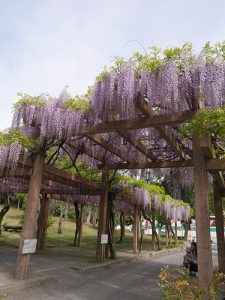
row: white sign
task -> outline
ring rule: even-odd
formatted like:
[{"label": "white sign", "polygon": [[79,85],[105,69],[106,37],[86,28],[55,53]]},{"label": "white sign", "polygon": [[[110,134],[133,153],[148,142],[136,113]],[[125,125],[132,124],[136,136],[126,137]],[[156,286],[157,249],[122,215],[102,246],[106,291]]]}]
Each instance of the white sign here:
[{"label": "white sign", "polygon": [[101,237],[101,244],[107,244],[108,242],[108,234],[102,234]]},{"label": "white sign", "polygon": [[37,239],[28,239],[24,240],[23,248],[22,250],[22,254],[24,254],[35,253],[36,249],[37,241]]}]

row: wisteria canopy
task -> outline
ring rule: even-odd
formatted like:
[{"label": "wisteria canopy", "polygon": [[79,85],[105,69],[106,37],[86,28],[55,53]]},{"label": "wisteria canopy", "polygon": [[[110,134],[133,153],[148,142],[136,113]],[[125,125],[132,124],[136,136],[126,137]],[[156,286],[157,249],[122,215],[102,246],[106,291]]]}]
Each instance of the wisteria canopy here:
[{"label": "wisteria canopy", "polygon": [[[14,107],[14,113],[11,128],[0,134],[0,173],[2,174],[8,170],[12,176],[12,170],[16,168],[19,157],[32,157],[41,150],[51,153],[48,164],[68,154],[72,162],[76,160],[78,153],[82,160],[96,167],[100,162],[104,165],[112,163],[119,164],[123,162],[177,161],[181,159],[168,142],[161,136],[159,128],[150,128],[127,130],[125,139],[122,127],[120,132],[108,132],[97,136],[83,135],[79,134],[81,128],[104,122],[123,120],[131,120],[145,117],[137,104],[137,97],[139,93],[151,109],[152,114],[157,115],[192,110],[196,109],[195,100],[199,101],[200,108],[206,110],[223,109],[225,98],[225,55],[224,44],[217,44],[214,48],[208,43],[199,54],[194,54],[189,43],[180,48],[174,48],[161,52],[156,48],[151,48],[150,53],[142,55],[136,52],[129,60],[117,59],[114,65],[100,74],[90,92],[85,98],[79,97],[72,98],[65,88],[58,98],[51,98],[48,94],[43,94],[37,97],[22,95],[20,100]],[[189,212],[189,207],[172,199],[162,199],[161,196],[136,187],[134,193],[137,202],[148,211],[152,205],[159,211],[163,212],[166,216],[175,220],[188,218]],[[175,124],[166,127],[172,138],[182,151],[184,160],[192,158],[192,146],[190,134],[183,135],[182,126]],[[79,201],[98,203],[98,196],[87,196]],[[14,178],[13,184],[17,187],[28,183]],[[123,210],[127,204],[116,200],[118,209]],[[5,183],[8,179],[1,178],[1,190],[6,188]],[[215,136],[214,143],[222,150]],[[128,148],[126,138],[130,144]]]}]

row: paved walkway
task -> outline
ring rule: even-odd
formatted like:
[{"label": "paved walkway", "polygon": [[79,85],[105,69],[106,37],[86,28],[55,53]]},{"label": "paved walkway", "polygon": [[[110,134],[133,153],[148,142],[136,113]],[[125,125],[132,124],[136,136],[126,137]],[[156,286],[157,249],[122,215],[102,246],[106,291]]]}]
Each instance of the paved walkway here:
[{"label": "paved walkway", "polygon": [[141,300],[150,299],[155,300],[160,299],[160,289],[158,285],[158,275],[162,266],[167,265],[180,266],[184,253],[171,254],[144,260],[132,261],[126,264],[126,259],[134,256],[128,253],[119,263],[108,268],[90,272],[79,272],[85,269],[95,265],[93,259],[87,259],[88,255],[86,251],[80,249],[78,258],[74,252],[74,248],[65,250],[68,253],[63,255],[56,255],[52,249],[51,255],[39,256],[33,256],[31,262],[31,270],[28,282],[22,281],[18,282],[13,279],[13,272],[16,255],[16,251],[11,249],[0,248],[0,255],[3,251],[6,258],[4,262],[0,260],[0,284],[4,276],[8,276],[9,282],[15,281],[15,286],[7,291],[6,299],[9,300],[54,300],[60,299],[71,300],[97,299],[100,300],[123,300],[130,299]]}]

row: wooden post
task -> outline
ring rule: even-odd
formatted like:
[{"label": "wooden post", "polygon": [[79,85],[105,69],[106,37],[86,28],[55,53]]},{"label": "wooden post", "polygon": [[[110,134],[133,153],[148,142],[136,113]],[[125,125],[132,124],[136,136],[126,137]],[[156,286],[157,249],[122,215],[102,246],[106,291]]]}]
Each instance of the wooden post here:
[{"label": "wooden post", "polygon": [[80,206],[80,211],[79,226],[78,241],[78,247],[80,247],[82,235],[83,227],[83,209],[84,205],[82,203]]},{"label": "wooden post", "polygon": [[222,202],[221,191],[219,186],[217,182],[214,180],[214,197],[215,213],[216,233],[217,237],[218,257],[219,271],[225,273],[225,247],[224,228],[224,222],[223,211]]},{"label": "wooden post", "polygon": [[138,223],[138,206],[136,205],[134,205],[134,211],[133,226],[133,253],[137,253],[137,248],[138,250],[137,243],[137,239]]},{"label": "wooden post", "polygon": [[96,256],[96,260],[99,262],[104,262],[105,258],[105,244],[101,244],[101,235],[107,233],[106,222],[107,224],[107,215],[108,197],[108,193],[109,191],[107,185],[107,170],[104,169],[102,172],[102,182],[106,187],[105,189],[101,191],[99,209],[99,215],[98,232],[97,243]]},{"label": "wooden post", "polygon": [[209,215],[208,192],[208,185],[206,165],[206,160],[204,156],[203,152],[200,146],[200,138],[196,136],[193,136],[193,153],[194,175],[195,204],[195,210],[197,242],[198,260],[198,268],[199,286],[202,288],[206,288],[213,274],[213,268],[211,248],[210,228]]},{"label": "wooden post", "polygon": [[18,254],[16,272],[16,277],[19,279],[26,279],[27,277],[28,266],[30,258],[30,254],[22,254],[23,247],[24,243],[24,240],[33,238],[34,233],[36,225],[38,205],[40,191],[42,178],[43,169],[44,161],[44,153],[39,153],[35,158],[33,165],[33,172],[30,178],[29,183],[28,197],[24,217],[23,226]]},{"label": "wooden post", "polygon": [[40,200],[41,205],[39,215],[37,222],[38,227],[37,232],[37,250],[42,250],[45,248],[45,244],[47,232],[48,224],[48,218],[49,210],[50,198],[45,194],[43,194]]}]

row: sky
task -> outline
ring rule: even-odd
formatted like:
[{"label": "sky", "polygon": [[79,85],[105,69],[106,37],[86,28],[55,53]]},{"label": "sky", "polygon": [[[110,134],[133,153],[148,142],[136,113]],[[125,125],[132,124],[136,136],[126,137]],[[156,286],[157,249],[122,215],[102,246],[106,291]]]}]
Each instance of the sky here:
[{"label": "sky", "polygon": [[214,42],[225,40],[225,0],[219,0],[129,0],[88,0],[84,1],[72,0],[0,0],[0,131],[10,126],[13,111],[12,106],[18,99],[17,92],[23,92],[35,96],[47,91],[53,96],[58,96],[64,87],[68,85],[70,94],[74,95],[84,93],[89,85],[93,83],[96,77],[106,65],[110,65],[115,56],[129,57],[136,50],[142,52],[150,46],[155,45],[163,48],[175,46],[179,46],[188,41],[193,43],[194,48],[198,51],[205,42],[210,41]]}]

